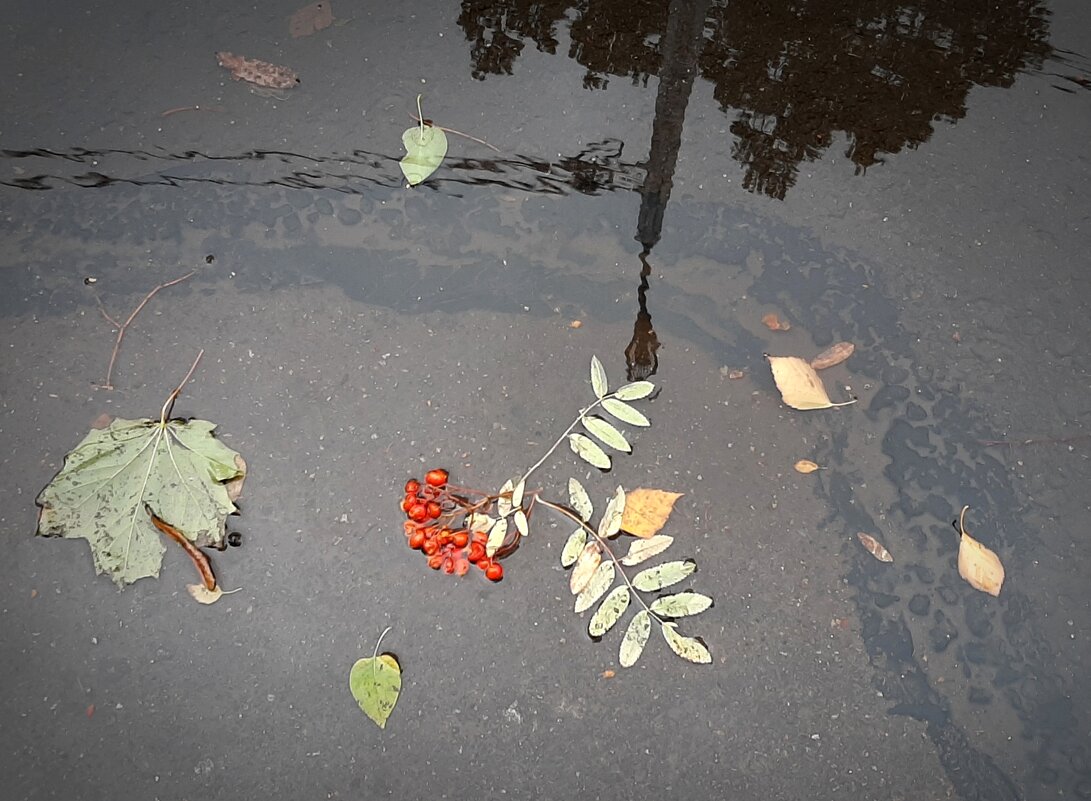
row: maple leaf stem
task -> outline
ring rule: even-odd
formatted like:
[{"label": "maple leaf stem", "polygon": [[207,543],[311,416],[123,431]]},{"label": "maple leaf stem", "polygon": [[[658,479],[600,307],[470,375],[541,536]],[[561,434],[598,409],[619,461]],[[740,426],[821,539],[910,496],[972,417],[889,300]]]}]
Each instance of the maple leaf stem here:
[{"label": "maple leaf stem", "polygon": [[165,426],[174,404],[186,384],[192,376],[195,371],[197,366],[203,355],[205,349],[201,349],[198,353],[188,372],[177,387],[171,392],[164,404],[161,411],[160,426]]}]

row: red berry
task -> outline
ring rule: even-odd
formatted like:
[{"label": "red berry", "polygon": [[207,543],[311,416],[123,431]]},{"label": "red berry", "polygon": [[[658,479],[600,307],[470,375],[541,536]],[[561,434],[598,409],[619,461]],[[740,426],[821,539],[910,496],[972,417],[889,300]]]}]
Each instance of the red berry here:
[{"label": "red berry", "polygon": [[454,545],[459,548],[463,548],[467,546],[469,542],[469,536],[468,532],[464,530],[460,530],[455,533],[453,539]]},{"label": "red berry", "polygon": [[470,548],[469,554],[467,558],[470,563],[478,563],[485,555],[485,549],[483,545],[475,542]]},{"label": "red berry", "polygon": [[440,548],[439,543],[434,539],[427,539],[422,545],[422,549],[425,554],[429,556],[433,556],[437,554]]},{"label": "red berry", "polygon": [[418,530],[411,535],[409,539],[409,546],[413,549],[418,550],[422,548],[426,540],[425,535],[423,531]]},{"label": "red berry", "polygon": [[429,567],[436,570],[440,569],[444,562],[444,557],[438,554],[430,557],[428,561]]},{"label": "red berry", "polygon": [[448,471],[443,469],[433,469],[428,471],[425,477],[425,481],[428,485],[436,488],[445,486],[447,484],[449,475]]},{"label": "red berry", "polygon": [[491,581],[495,582],[500,581],[503,577],[503,568],[499,563],[493,562],[486,571],[485,576]]},{"label": "red berry", "polygon": [[488,569],[494,562],[489,558],[484,556],[477,561],[477,566],[484,571]]},{"label": "red berry", "polygon": [[415,495],[421,487],[420,482],[416,479],[410,479],[405,483],[404,492],[408,495]]},{"label": "red berry", "polygon": [[440,515],[442,511],[440,504],[434,501],[429,501],[426,506],[428,517],[432,519],[437,519]]},{"label": "red berry", "polygon": [[418,523],[423,523],[428,517],[426,505],[420,503],[416,503],[407,512],[409,518]]},{"label": "red berry", "polygon": [[415,495],[407,494],[401,503],[401,509],[407,513],[409,512],[412,507],[418,503],[418,500]]},{"label": "red berry", "polygon": [[454,573],[456,568],[455,560],[451,559],[450,557],[446,557],[443,562],[442,566],[445,573],[449,574],[449,575]]}]

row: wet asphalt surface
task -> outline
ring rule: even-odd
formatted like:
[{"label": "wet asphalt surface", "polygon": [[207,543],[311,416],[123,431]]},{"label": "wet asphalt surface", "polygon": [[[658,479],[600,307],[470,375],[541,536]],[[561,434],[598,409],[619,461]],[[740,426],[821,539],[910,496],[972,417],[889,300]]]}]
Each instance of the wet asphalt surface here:
[{"label": "wet asphalt surface", "polygon": [[[1091,798],[1091,705],[1086,694],[1088,634],[1089,318],[1086,131],[1091,128],[1086,10],[1078,3],[897,7],[805,6],[792,15],[757,5],[674,2],[671,6],[458,4],[442,9],[332,7],[341,24],[292,40],[284,7],[14,6],[4,37],[0,178],[2,525],[0,759],[5,797],[22,799],[353,798]],[[398,505],[405,478],[444,465],[463,483],[490,489],[536,460],[591,397],[585,365],[597,353],[615,384],[648,369],[662,392],[643,407],[653,423],[605,476],[561,450],[536,477],[544,496],[562,499],[568,476],[579,476],[601,507],[617,485],[684,491],[666,531],[700,568],[688,585],[717,603],[680,627],[709,644],[712,666],[687,665],[655,633],[637,667],[617,667],[618,630],[590,642],[556,559],[569,527],[540,512],[500,584],[433,573],[405,544]],[[181,550],[168,549],[161,576],[118,591],[94,570],[85,542],[35,538],[35,498],[98,415],[153,416],[201,347],[206,355],[175,411],[208,419],[250,465],[236,529],[244,545],[212,556],[222,584],[242,591],[201,608],[184,591],[196,574]],[[800,413],[782,405],[762,354],[810,356],[842,339],[857,346],[852,359],[822,374],[834,400],[859,398],[846,408]],[[375,728],[347,693],[348,670],[385,629],[405,672],[402,697],[385,731]],[[420,188],[405,190],[396,162],[418,91],[428,118],[491,143],[499,152],[454,134],[445,165]],[[952,519],[966,505],[975,535],[1001,556],[1008,580],[995,600],[959,579]],[[293,67],[302,83],[279,98],[252,93],[214,63],[223,49]],[[102,388],[115,332],[100,310],[123,317],[156,285],[196,269],[194,278],[158,293],[127,331],[110,391]],[[858,545],[859,530],[878,536],[896,559],[880,565]],[[791,465],[805,457],[826,469],[802,476]],[[770,311],[792,324],[785,332],[761,324]]]}]

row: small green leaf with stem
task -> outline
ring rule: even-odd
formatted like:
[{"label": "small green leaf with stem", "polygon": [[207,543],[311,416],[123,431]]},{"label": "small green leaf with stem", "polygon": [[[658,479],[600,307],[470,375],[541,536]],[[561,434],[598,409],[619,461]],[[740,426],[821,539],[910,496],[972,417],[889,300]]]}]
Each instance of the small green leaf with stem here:
[{"label": "small green leaf with stem", "polygon": [[618,585],[608,594],[590,620],[588,627],[588,632],[591,637],[601,637],[615,625],[627,609],[630,603],[631,595],[629,588],[624,585]]},{"label": "small green leaf with stem", "polygon": [[407,129],[401,137],[407,153],[400,161],[400,166],[405,177],[410,186],[416,186],[428,178],[441,164],[448,148],[447,138],[443,130],[437,126],[425,125],[420,107],[421,95],[417,95],[417,101],[419,125]]},{"label": "small green leaf with stem", "polygon": [[607,376],[604,368],[601,362],[594,354],[591,359],[590,381],[596,397],[600,400],[607,394],[608,388]]},{"label": "small green leaf with stem", "polygon": [[349,680],[350,691],[364,713],[381,728],[385,728],[386,722],[392,712],[400,694],[401,686],[401,669],[395,657],[390,653],[378,654],[378,648],[384,636],[391,630],[387,627],[377,641],[372,657],[359,659],[351,668]]}]

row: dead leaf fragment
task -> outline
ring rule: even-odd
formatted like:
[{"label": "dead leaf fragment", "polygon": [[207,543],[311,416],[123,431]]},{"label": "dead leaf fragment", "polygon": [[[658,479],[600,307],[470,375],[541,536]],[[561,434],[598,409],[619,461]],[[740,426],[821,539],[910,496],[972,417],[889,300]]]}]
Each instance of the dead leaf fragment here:
[{"label": "dead leaf fragment", "polygon": [[96,417],[89,426],[94,429],[100,430],[108,428],[114,418],[109,413],[103,412]]},{"label": "dead leaf fragment", "polygon": [[573,569],[570,579],[570,590],[573,595],[577,595],[587,586],[601,562],[602,554],[602,549],[596,540],[585,545]]},{"label": "dead leaf fragment", "polygon": [[963,507],[958,523],[961,537],[958,558],[959,574],[974,588],[994,596],[998,596],[1005,578],[1005,570],[997,555],[991,550],[970,536],[962,525],[968,507]]},{"label": "dead leaf fragment", "polygon": [[289,19],[289,30],[292,37],[297,38],[311,35],[331,25],[333,21],[332,7],[329,0],[321,0],[297,10]]},{"label": "dead leaf fragment", "polygon": [[856,536],[860,542],[877,560],[889,563],[894,561],[892,556],[886,548],[877,540],[872,536],[863,532],[859,532]]},{"label": "dead leaf fragment", "polygon": [[191,584],[186,586],[187,590],[193,599],[202,604],[207,605],[214,603],[220,599],[224,593],[218,585],[209,590],[204,584]]},{"label": "dead leaf fragment", "polygon": [[762,323],[771,330],[776,331],[787,331],[791,329],[790,323],[786,320],[781,320],[776,313],[768,313],[762,317]]},{"label": "dead leaf fragment", "polygon": [[855,351],[855,344],[848,342],[838,342],[823,351],[811,360],[810,364],[815,370],[819,370],[828,368],[843,362],[849,358]]},{"label": "dead leaf fragment", "polygon": [[614,670],[610,669],[605,669],[601,674],[601,678],[605,679],[609,679],[614,678],[616,674]]},{"label": "dead leaf fragment", "polygon": [[794,465],[794,469],[798,472],[804,474],[809,474],[822,468],[814,462],[809,460],[799,460]]},{"label": "dead leaf fragment", "polygon": [[582,321],[578,320],[572,320],[569,324],[570,329],[578,329],[582,327]]},{"label": "dead leaf fragment", "polygon": [[621,529],[635,536],[646,539],[655,535],[665,524],[677,499],[682,497],[682,493],[646,488],[639,488],[626,493]]},{"label": "dead leaf fragment", "polygon": [[746,374],[744,371],[735,369],[728,372],[727,377],[732,380],[736,380],[744,378]]},{"label": "dead leaf fragment", "polygon": [[772,356],[767,354],[766,358],[770,365],[775,382],[781,394],[783,402],[790,407],[799,410],[808,410],[823,409],[844,406],[855,403],[855,399],[840,403],[831,402],[823,384],[812,366],[804,360],[798,357]]},{"label": "dead leaf fragment", "polygon": [[86,707],[85,713],[88,718],[94,717],[95,709],[95,704],[91,704]]},{"label": "dead leaf fragment", "polygon": [[276,89],[287,89],[296,86],[299,82],[299,77],[295,72],[287,68],[256,59],[247,58],[224,51],[216,53],[219,65],[229,70],[235,79],[243,80],[261,87]]}]

